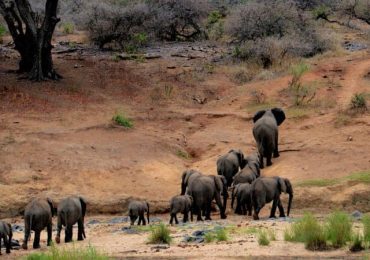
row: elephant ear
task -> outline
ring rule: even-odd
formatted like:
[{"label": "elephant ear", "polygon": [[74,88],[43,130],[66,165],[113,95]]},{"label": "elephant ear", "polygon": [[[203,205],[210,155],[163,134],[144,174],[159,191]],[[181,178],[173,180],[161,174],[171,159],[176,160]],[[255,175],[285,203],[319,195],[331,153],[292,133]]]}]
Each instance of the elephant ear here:
[{"label": "elephant ear", "polygon": [[55,211],[57,211],[53,201],[51,198],[48,198],[46,199],[48,204],[49,204],[51,211],[52,217],[56,215],[57,212]]},{"label": "elephant ear", "polygon": [[246,166],[247,162],[247,161],[244,156],[243,152],[239,149],[237,150],[236,151],[236,155],[237,153],[240,168],[242,169]]},{"label": "elephant ear", "polygon": [[271,111],[273,114],[276,120],[278,126],[282,124],[286,117],[284,111],[282,109],[278,108],[274,108],[272,109],[271,110]]},{"label": "elephant ear", "polygon": [[79,198],[81,204],[82,214],[83,218],[84,217],[86,213],[86,200],[84,198],[80,197]]},{"label": "elephant ear", "polygon": [[262,111],[258,111],[257,114],[256,112],[253,118],[253,122],[256,123],[257,119],[258,120],[265,114],[266,110],[260,110]]},{"label": "elephant ear", "polygon": [[291,194],[293,194],[293,190],[292,185],[289,179],[285,178],[284,177],[284,181],[286,186],[286,193]]},{"label": "elephant ear", "polygon": [[280,190],[280,192],[282,192],[286,193],[287,191],[287,187],[285,181],[285,179],[279,177],[277,180],[278,181],[278,185]]}]

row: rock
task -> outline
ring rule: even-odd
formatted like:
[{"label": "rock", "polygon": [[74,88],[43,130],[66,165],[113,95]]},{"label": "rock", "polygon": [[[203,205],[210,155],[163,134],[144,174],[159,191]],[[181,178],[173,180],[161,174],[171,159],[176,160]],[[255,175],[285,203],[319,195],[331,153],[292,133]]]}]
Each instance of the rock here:
[{"label": "rock", "polygon": [[99,224],[102,223],[98,220],[92,219],[94,220],[91,220],[86,224],[91,225]]},{"label": "rock", "polygon": [[156,252],[159,252],[161,250],[165,250],[170,248],[170,246],[165,244],[162,244],[158,245],[151,247],[151,250],[156,250]]},{"label": "rock", "polygon": [[117,217],[112,219],[107,221],[108,224],[117,224],[127,222],[129,221],[129,217]]},{"label": "rock", "polygon": [[12,226],[12,231],[15,232],[23,232],[24,231],[24,227],[19,225],[16,225],[16,224]]},{"label": "rock", "polygon": [[353,137],[352,136],[348,136],[347,139],[347,141],[353,141]]},{"label": "rock", "polygon": [[161,218],[157,217],[153,217],[151,218],[150,219],[150,223],[156,223],[163,222]]},{"label": "rock", "polygon": [[138,234],[141,233],[137,230],[133,228],[129,227],[124,227],[121,229],[124,233],[129,234]]},{"label": "rock", "polygon": [[359,212],[361,211],[355,210],[356,211],[352,212],[351,216],[355,219],[357,220],[361,220],[363,215],[363,213]]}]

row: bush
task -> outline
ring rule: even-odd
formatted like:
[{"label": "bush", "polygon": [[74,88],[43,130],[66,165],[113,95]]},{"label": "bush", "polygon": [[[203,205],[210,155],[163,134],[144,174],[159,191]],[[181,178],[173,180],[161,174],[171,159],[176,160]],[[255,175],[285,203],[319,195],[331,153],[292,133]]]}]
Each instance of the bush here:
[{"label": "bush", "polygon": [[217,229],[215,233],[216,235],[216,240],[219,241],[227,241],[228,239],[228,234],[225,228],[219,228],[221,229]]},{"label": "bush", "polygon": [[264,246],[268,246],[270,244],[270,240],[269,240],[267,232],[263,230],[261,230],[258,234],[258,244]]},{"label": "bush", "polygon": [[309,213],[305,213],[302,219],[295,223],[291,226],[290,230],[286,230],[284,234],[284,240],[289,241],[299,242],[303,242],[306,248],[312,250],[321,250],[326,249],[327,245],[326,244],[326,239],[323,227],[316,219],[313,215]]},{"label": "bush", "polygon": [[2,41],[2,37],[5,35],[6,31],[5,25],[4,27],[1,23],[0,25],[0,43],[2,43],[3,39]]},{"label": "bush", "polygon": [[152,244],[157,244],[161,243],[162,244],[170,244],[172,240],[172,239],[170,235],[170,231],[166,226],[165,224],[161,223],[160,225],[153,228],[151,232],[151,234],[149,238],[149,243]]},{"label": "bush", "polygon": [[74,24],[72,23],[65,23],[62,25],[63,31],[63,33],[68,34],[73,34],[74,32]]},{"label": "bush", "polygon": [[356,252],[364,250],[363,243],[363,239],[359,233],[357,233],[357,234],[353,236],[351,240],[350,251],[352,252]]},{"label": "bush", "polygon": [[211,231],[207,231],[204,236],[206,243],[210,243],[214,241],[228,241],[228,231],[224,228],[218,228],[216,229]]},{"label": "bush", "polygon": [[71,249],[59,249],[53,245],[52,244],[50,252],[42,253],[33,253],[27,256],[26,259],[29,260],[107,260],[110,258],[98,252],[97,252],[95,248],[91,246],[89,246],[86,248],[82,249],[78,249],[74,247]]},{"label": "bush", "polygon": [[125,116],[123,113],[118,113],[114,115],[112,119],[115,123],[121,126],[123,126],[127,128],[132,128],[133,126],[133,121]]},{"label": "bush", "polygon": [[367,103],[366,101],[365,94],[361,93],[355,93],[351,99],[351,109],[362,110],[367,110]]},{"label": "bush", "polygon": [[313,86],[309,85],[304,85],[301,81],[303,75],[309,70],[309,66],[307,64],[301,63],[300,64],[293,66],[291,69],[292,80],[289,82],[289,86],[288,88],[290,93],[293,97],[293,101],[294,105],[299,106],[308,104],[315,98],[316,94],[316,90]]},{"label": "bush", "polygon": [[368,245],[369,247],[370,243],[370,215],[364,215],[362,219],[362,222],[364,227],[363,232],[364,240]]},{"label": "bush", "polygon": [[203,32],[201,22],[207,16],[208,6],[208,2],[205,0],[159,0],[157,1],[151,1],[148,3],[150,11],[152,15],[150,22],[150,29],[154,32],[156,37],[161,40],[175,41],[180,40],[191,40],[201,37]]},{"label": "bush", "polygon": [[346,213],[342,212],[334,212],[329,216],[327,220],[327,224],[325,230],[326,236],[327,238],[335,248],[339,248],[345,245],[346,243],[347,242],[351,240],[352,232],[352,223],[350,218]]}]

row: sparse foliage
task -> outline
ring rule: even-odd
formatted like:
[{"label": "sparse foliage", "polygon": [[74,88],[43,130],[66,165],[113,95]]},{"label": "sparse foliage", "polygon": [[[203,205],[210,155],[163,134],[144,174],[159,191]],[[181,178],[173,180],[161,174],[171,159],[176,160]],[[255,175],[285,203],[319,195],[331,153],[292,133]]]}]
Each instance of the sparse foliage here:
[{"label": "sparse foliage", "polygon": [[266,102],[266,96],[264,92],[265,91],[259,90],[252,90],[250,93],[251,96],[255,104],[262,104]]},{"label": "sparse foliage", "polygon": [[124,127],[128,128],[132,128],[133,126],[133,121],[125,116],[122,112],[121,113],[117,113],[113,116],[112,120],[117,124]]},{"label": "sparse foliage", "polygon": [[370,245],[370,215],[364,215],[362,219],[362,221],[364,228],[363,234],[364,236],[364,240],[368,245],[369,247]]},{"label": "sparse foliage", "polygon": [[347,214],[343,212],[334,212],[329,216],[327,220],[327,224],[325,230],[327,238],[331,243],[334,247],[339,248],[345,245],[346,243],[347,242],[351,240],[352,234],[352,224],[351,220]]},{"label": "sparse foliage", "polygon": [[268,246],[270,244],[270,240],[269,240],[267,232],[264,230],[260,230],[258,234],[258,244],[264,246]]},{"label": "sparse foliage", "polygon": [[152,228],[151,233],[149,239],[149,243],[152,244],[170,244],[172,240],[172,238],[170,235],[170,231],[166,226],[166,225],[162,223],[159,225]]},{"label": "sparse foliage", "polygon": [[364,250],[363,243],[363,237],[358,233],[356,233],[356,234],[352,236],[350,248],[351,253],[352,252],[356,252]]},{"label": "sparse foliage", "polygon": [[363,93],[356,93],[352,96],[351,101],[351,109],[360,110],[367,110],[367,104],[365,96]]},{"label": "sparse foliage", "polygon": [[302,80],[302,76],[309,70],[309,66],[307,64],[301,63],[297,65],[292,67],[291,70],[292,79],[289,83],[289,87],[288,88],[293,98],[294,105],[299,106],[303,105],[308,104],[315,98],[316,94],[316,90],[313,85],[303,84]]}]

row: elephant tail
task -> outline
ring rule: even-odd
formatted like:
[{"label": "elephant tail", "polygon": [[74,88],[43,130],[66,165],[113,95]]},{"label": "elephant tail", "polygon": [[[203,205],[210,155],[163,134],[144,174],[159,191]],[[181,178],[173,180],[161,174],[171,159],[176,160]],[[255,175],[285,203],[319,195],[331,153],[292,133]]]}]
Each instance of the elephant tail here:
[{"label": "elephant tail", "polygon": [[288,207],[287,212],[287,216],[289,216],[292,203],[293,195],[293,193],[290,193],[289,196]]},{"label": "elephant tail", "polygon": [[149,204],[147,201],[146,205],[147,203],[147,221],[149,225],[150,220],[149,219],[150,213]]}]

